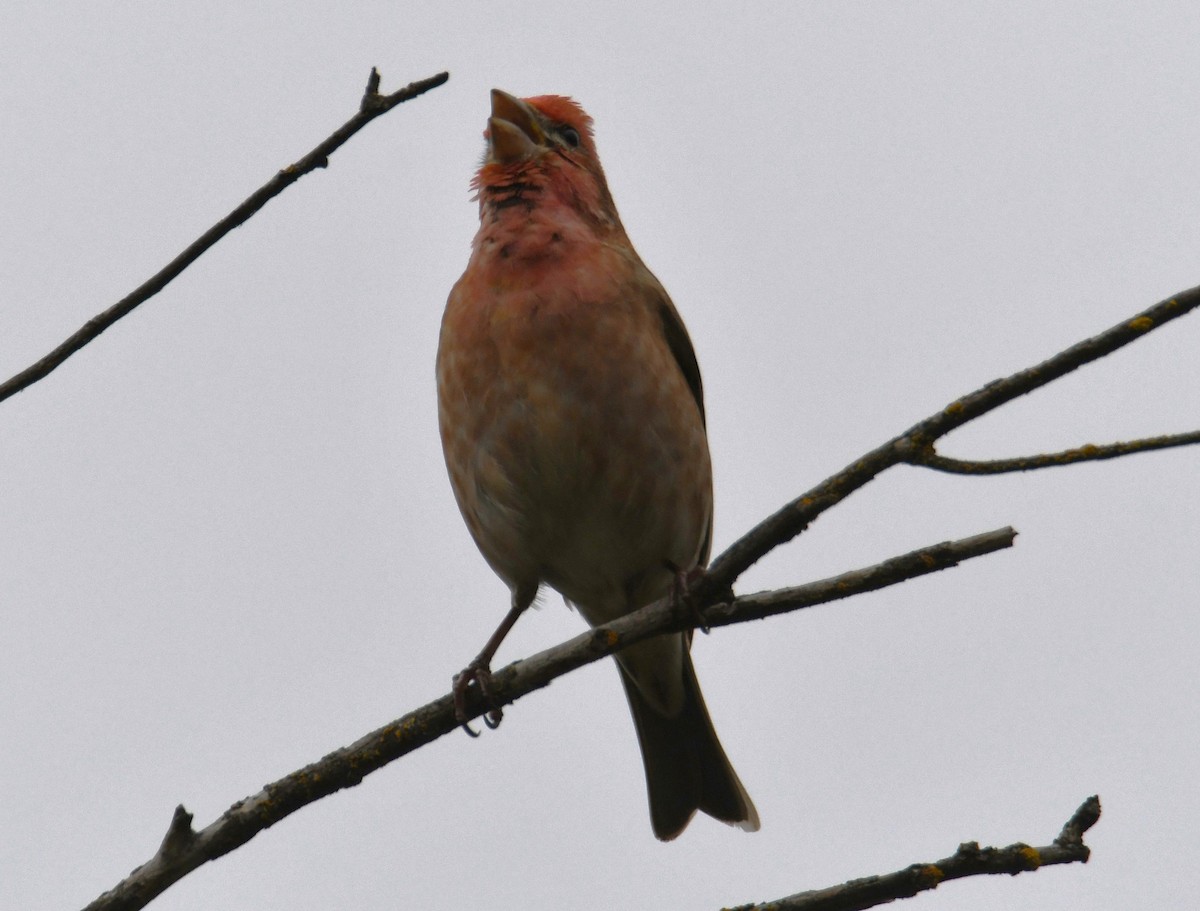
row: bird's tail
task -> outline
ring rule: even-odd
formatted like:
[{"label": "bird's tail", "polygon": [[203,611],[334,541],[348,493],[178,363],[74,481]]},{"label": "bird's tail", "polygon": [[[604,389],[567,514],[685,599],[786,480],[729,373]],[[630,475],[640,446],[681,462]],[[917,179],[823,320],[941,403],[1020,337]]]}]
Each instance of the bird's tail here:
[{"label": "bird's tail", "polygon": [[685,647],[683,658],[684,697],[682,710],[673,717],[664,716],[644,697],[628,674],[618,666],[635,725],[643,759],[653,831],[660,840],[672,840],[681,833],[697,810],[717,819],[747,831],[759,830],[759,818],[753,803],[725,754],[717,736],[700,690],[691,658]]}]

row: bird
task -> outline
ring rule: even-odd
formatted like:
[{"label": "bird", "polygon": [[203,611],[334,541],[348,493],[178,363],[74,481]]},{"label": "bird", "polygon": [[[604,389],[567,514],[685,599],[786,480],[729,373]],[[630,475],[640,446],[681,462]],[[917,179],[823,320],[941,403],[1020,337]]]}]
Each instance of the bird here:
[{"label": "bird", "polygon": [[[504,638],[544,585],[555,589],[594,628],[679,591],[710,559],[713,522],[712,474],[701,376],[689,334],[665,289],[640,259],[622,225],[597,154],[592,119],[573,98],[554,94],[523,98],[493,89],[483,161],[472,183],[481,216],[466,269],[449,294],[440,329],[436,366],[439,427],[450,483],[467,528],[488,564],[511,590],[511,609],[479,655],[455,680],[456,707],[461,722],[466,691],[473,682],[487,695],[491,661]],[[758,812],[720,744],[701,692],[690,653],[691,632],[658,636],[622,650],[615,657],[641,750],[653,833],[664,842],[678,837],[697,811],[747,831],[759,829]],[[499,724],[498,705],[484,719]]]}]

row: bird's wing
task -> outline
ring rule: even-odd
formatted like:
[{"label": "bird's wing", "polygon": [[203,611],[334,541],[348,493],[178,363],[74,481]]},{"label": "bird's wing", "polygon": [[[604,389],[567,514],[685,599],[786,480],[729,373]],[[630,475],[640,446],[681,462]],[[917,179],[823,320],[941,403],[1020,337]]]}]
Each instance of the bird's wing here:
[{"label": "bird's wing", "polygon": [[[674,305],[663,290],[657,302],[658,315],[662,323],[664,338],[690,389],[698,407],[702,424],[706,425],[706,417],[702,379],[692,343],[686,328]],[[699,566],[707,566],[711,553],[713,526],[713,517],[710,511],[708,524],[700,551]]]},{"label": "bird's wing", "polygon": [[702,380],[698,364],[690,338],[683,322],[673,304],[664,292],[658,302],[658,313],[661,321],[666,342],[686,380],[698,406],[702,422],[706,421]]}]

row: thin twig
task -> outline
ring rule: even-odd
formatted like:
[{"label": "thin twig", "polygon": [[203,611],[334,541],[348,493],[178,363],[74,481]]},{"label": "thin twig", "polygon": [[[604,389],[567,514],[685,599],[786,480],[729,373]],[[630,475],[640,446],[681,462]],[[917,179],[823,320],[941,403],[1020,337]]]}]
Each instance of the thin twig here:
[{"label": "thin twig", "polygon": [[[266,787],[258,793],[235,803],[220,818],[198,832],[191,829],[191,815],[178,806],[158,853],[87,907],[86,911],[130,911],[141,908],[192,870],[241,846],[263,830],[318,799],[360,783],[366,775],[460,727],[451,693],[422,707]],[[704,623],[714,626],[733,624],[840,599],[955,566],[961,561],[1011,546],[1016,532],[1010,527],[959,541],[934,545],[879,564],[785,591],[786,597],[770,592],[753,595],[701,612]],[[691,628],[697,621],[695,612],[664,599],[607,625],[596,628],[526,660],[512,663],[495,674],[489,691],[496,704],[508,704],[543,687],[569,671],[601,659],[629,645],[663,632]],[[467,707],[469,717],[476,717],[491,708],[472,690]]]},{"label": "thin twig", "polygon": [[897,557],[869,567],[803,585],[741,596],[728,603],[718,603],[701,612],[704,626],[709,628],[756,619],[763,619],[802,608],[860,594],[951,567],[964,560],[994,552],[1012,546],[1017,533],[1010,526],[967,538],[935,545]]},{"label": "thin twig", "polygon": [[0,402],[46,377],[66,360],[140,305],[155,295],[223,237],[242,224],[289,186],[311,171],[328,166],[328,157],[369,122],[400,104],[445,83],[450,76],[446,72],[415,82],[388,96],[378,96],[379,75],[373,67],[358,113],[301,159],[281,170],[260,188],[191,244],[161,270],[124,298],[92,318],[56,348],[36,362],[0,385]]},{"label": "thin twig", "polygon": [[1059,452],[991,460],[966,460],[942,456],[931,446],[924,452],[911,454],[908,463],[943,472],[968,475],[990,475],[1063,466],[1086,461],[1101,461],[1133,454],[1200,443],[1200,430],[1185,433],[1152,437],[1101,445],[1089,444]]},{"label": "thin twig", "polygon": [[1090,850],[1082,841],[1083,834],[1100,818],[1100,798],[1093,796],[1086,799],[1051,845],[1035,847],[1020,843],[1003,848],[981,848],[975,841],[961,844],[954,855],[931,863],[918,863],[893,873],[854,880],[827,889],[808,891],[765,903],[739,906],[725,911],[857,911],[905,898],[936,888],[940,883],[969,876],[1002,874],[1015,875],[1051,865],[1088,862]]}]

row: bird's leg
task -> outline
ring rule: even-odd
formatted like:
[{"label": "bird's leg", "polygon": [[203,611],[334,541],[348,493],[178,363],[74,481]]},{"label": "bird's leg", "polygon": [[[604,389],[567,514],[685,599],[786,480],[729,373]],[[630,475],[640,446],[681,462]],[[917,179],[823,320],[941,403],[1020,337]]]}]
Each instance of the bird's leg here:
[{"label": "bird's leg", "polygon": [[490,707],[483,717],[486,726],[493,729],[499,726],[503,715],[501,707],[495,702],[490,691],[491,675],[490,664],[499,647],[520,616],[533,603],[538,587],[534,585],[514,588],[511,608],[479,654],[459,673],[454,676],[452,689],[456,717],[466,732],[473,737],[479,736],[467,723],[466,697],[471,681],[475,682],[484,701]]},{"label": "bird's leg", "polygon": [[695,566],[686,570],[680,568],[670,561],[666,561],[666,565],[674,575],[671,592],[671,602],[673,607],[685,607],[691,615],[696,628],[707,635],[710,631],[704,620],[699,607],[692,595],[692,589],[695,584],[706,575],[707,570],[701,566]]}]

